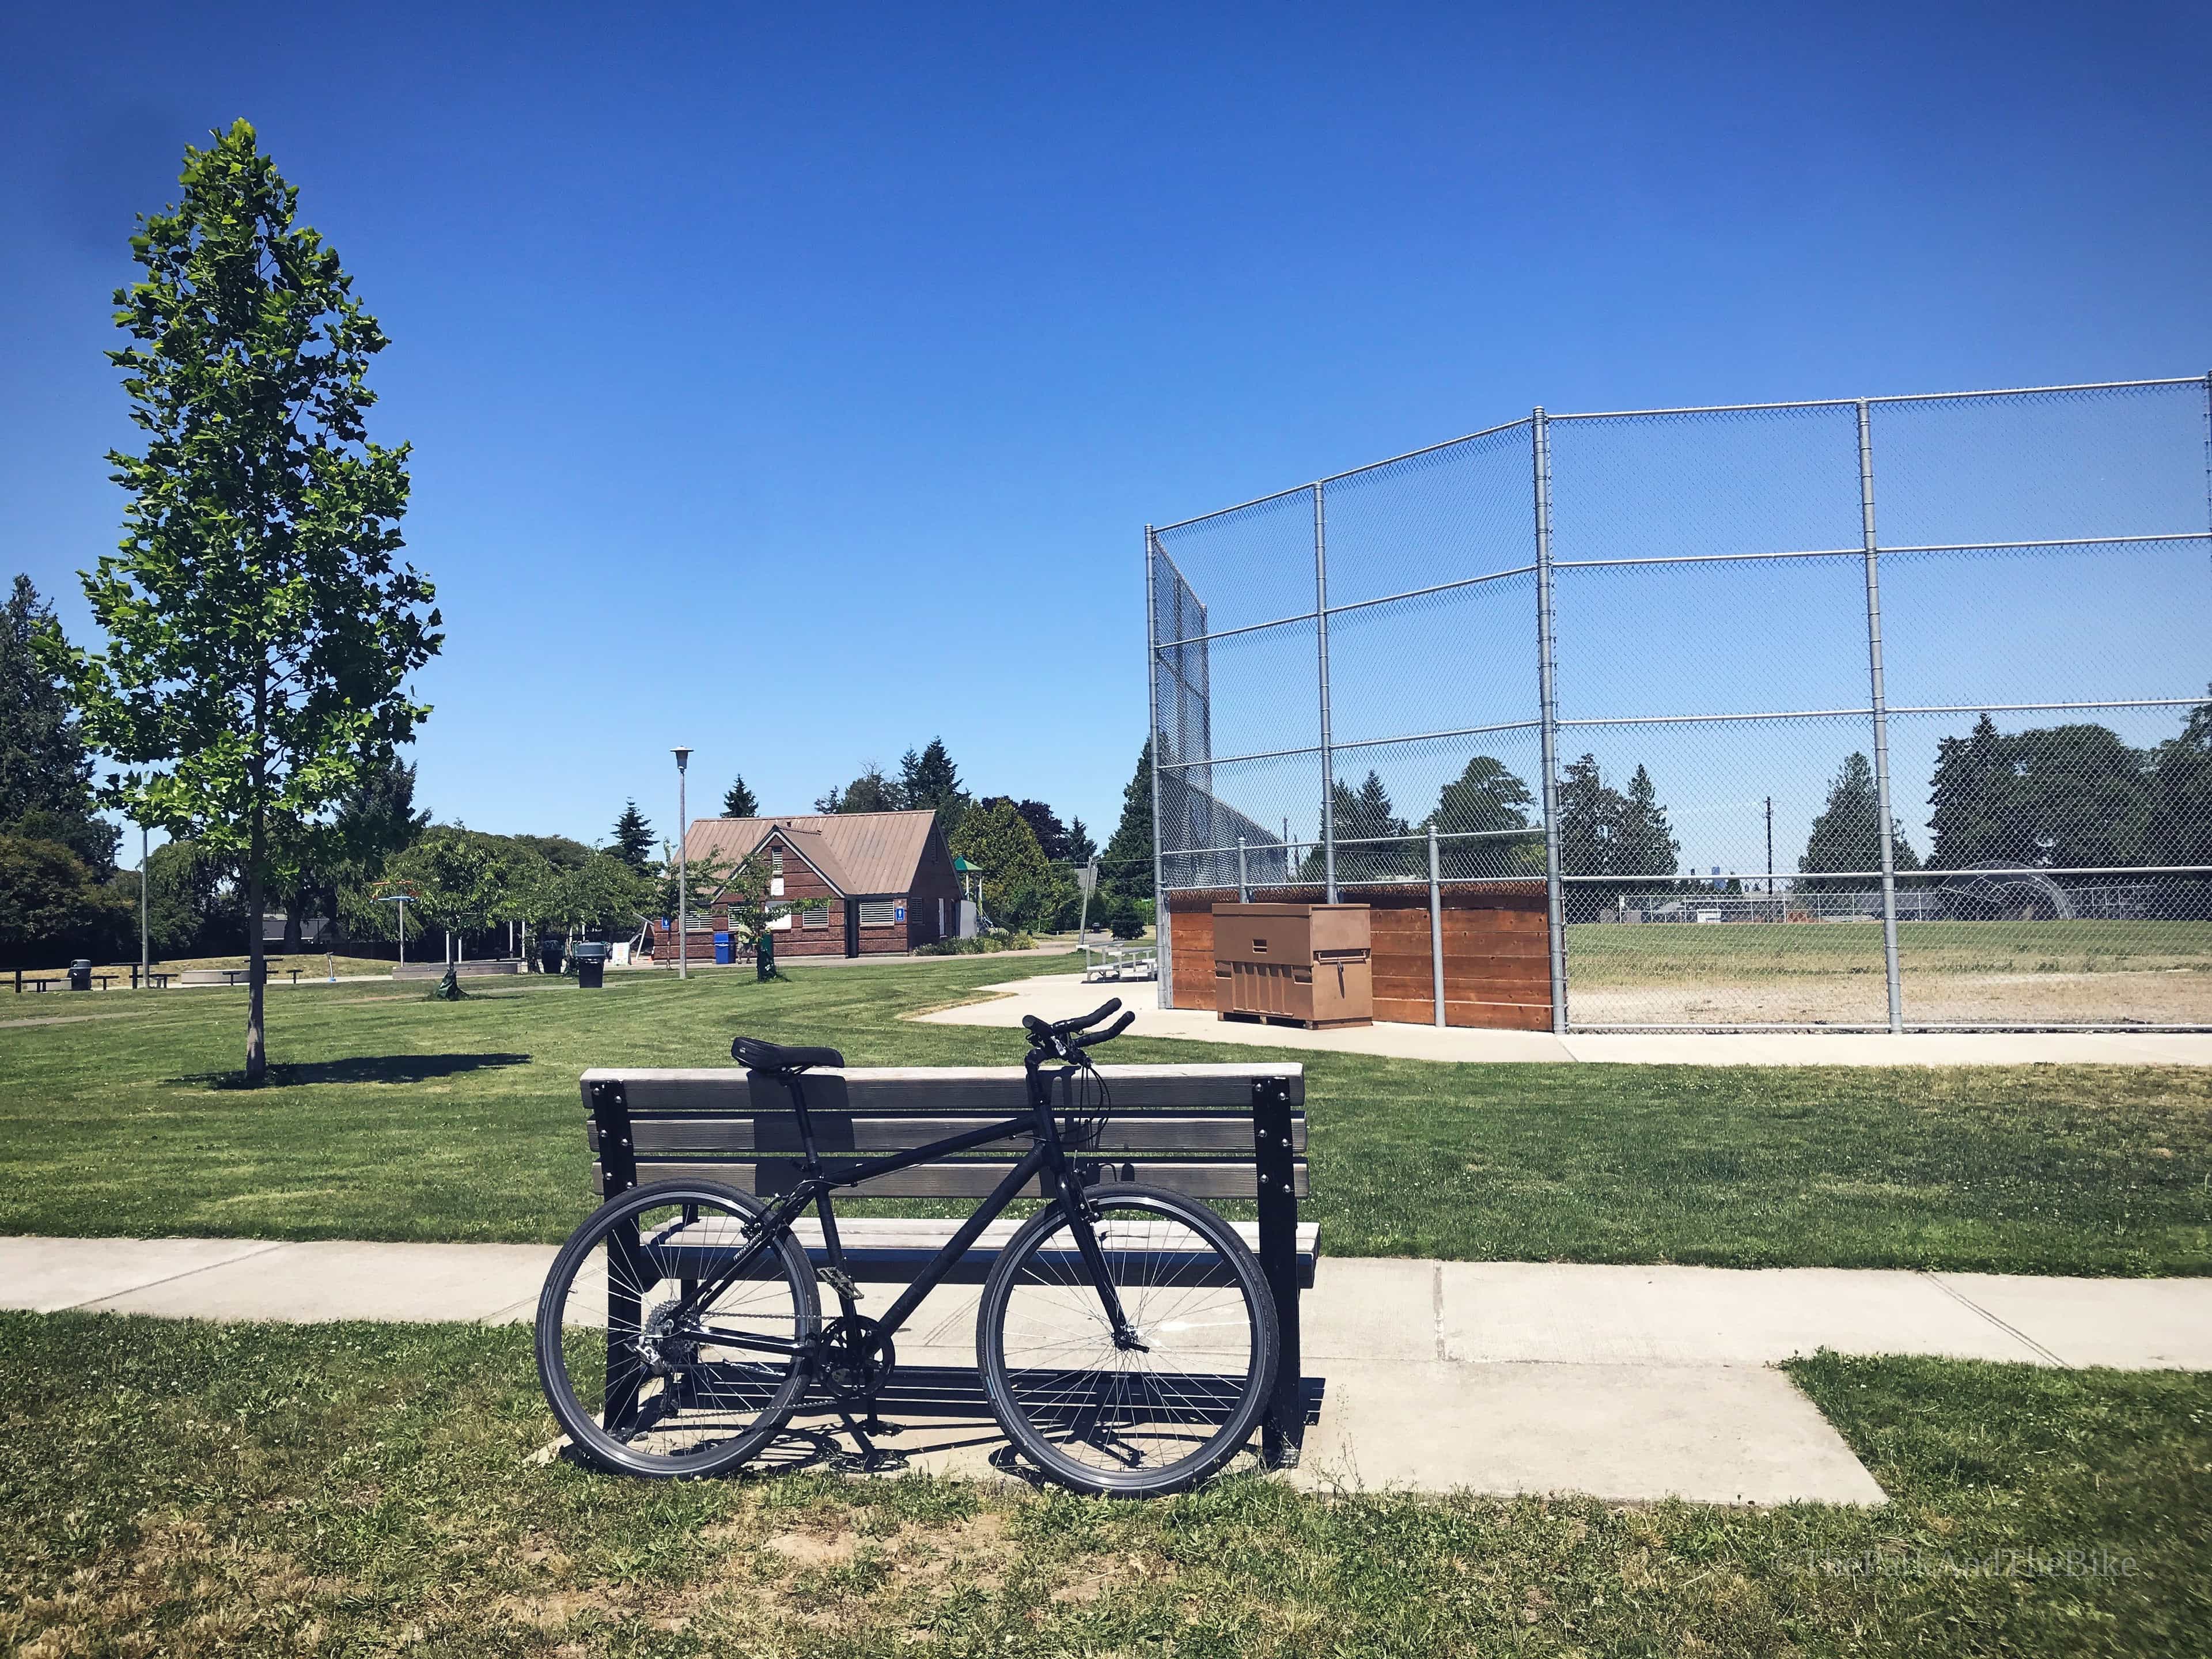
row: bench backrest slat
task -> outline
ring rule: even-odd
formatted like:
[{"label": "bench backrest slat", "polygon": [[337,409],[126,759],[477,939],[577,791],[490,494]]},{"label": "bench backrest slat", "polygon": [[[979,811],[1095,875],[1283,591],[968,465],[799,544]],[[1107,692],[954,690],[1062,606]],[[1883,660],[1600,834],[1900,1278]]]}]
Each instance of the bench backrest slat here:
[{"label": "bench backrest slat", "polygon": [[[802,1085],[810,1110],[1014,1115],[1028,1109],[1025,1085],[1018,1067],[858,1067],[805,1074]],[[600,1068],[583,1073],[580,1089],[587,1111],[593,1082],[620,1081],[631,1119],[659,1113],[708,1114],[789,1110],[789,1097],[781,1082],[733,1068],[671,1070]],[[1115,1109],[1249,1109],[1253,1083],[1261,1078],[1281,1078],[1289,1086],[1288,1103],[1297,1107],[1304,1102],[1303,1068],[1294,1063],[1282,1066],[1134,1066],[1103,1067]]]},{"label": "bench backrest slat", "polygon": [[[1102,1160],[1103,1170],[1114,1177],[1159,1186],[1200,1199],[1249,1201],[1258,1197],[1257,1175],[1250,1161]],[[914,1166],[869,1182],[856,1195],[861,1197],[955,1199],[987,1197],[1013,1167],[1012,1159],[958,1159]],[[712,1180],[770,1198],[793,1189],[803,1170],[797,1159],[764,1159],[750,1162],[726,1162],[703,1159],[661,1161],[641,1158],[636,1168],[639,1183],[686,1177]],[[1302,1158],[1294,1164],[1294,1196],[1302,1200],[1309,1194],[1307,1166]],[[595,1189],[604,1190],[604,1174],[597,1163],[592,1166]]]},{"label": "bench backrest slat", "polygon": [[[633,1144],[639,1155],[744,1152],[796,1153],[803,1150],[794,1114],[788,1111],[744,1115],[650,1116],[632,1122]],[[1085,1143],[1082,1152],[1166,1152],[1250,1154],[1254,1142],[1250,1115],[1224,1112],[1208,1115],[1151,1113],[1111,1115],[1096,1139]],[[811,1115],[817,1146],[824,1154],[902,1151],[960,1134],[994,1121],[990,1115],[936,1116],[922,1115],[861,1116],[823,1113]],[[1306,1118],[1300,1113],[1292,1115],[1292,1152],[1306,1151]],[[590,1150],[599,1152],[598,1126],[586,1123]]]}]

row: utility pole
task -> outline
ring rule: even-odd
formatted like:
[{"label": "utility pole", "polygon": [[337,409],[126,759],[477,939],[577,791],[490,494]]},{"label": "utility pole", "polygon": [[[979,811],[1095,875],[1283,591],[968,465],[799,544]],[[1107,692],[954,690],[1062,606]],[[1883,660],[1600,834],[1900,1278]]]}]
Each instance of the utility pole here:
[{"label": "utility pole", "polygon": [[688,979],[688,880],[686,776],[690,748],[679,746],[672,750],[676,757],[679,783],[679,804],[678,849],[679,898],[678,944],[679,979]]},{"label": "utility pole", "polygon": [[1765,800],[1765,861],[1771,910],[1774,908],[1772,902],[1774,896],[1773,828],[1772,801],[1770,794]]},{"label": "utility pole", "polygon": [[149,835],[147,828],[142,822],[141,898],[141,945],[140,981],[142,985],[150,985],[150,965],[148,892]]}]

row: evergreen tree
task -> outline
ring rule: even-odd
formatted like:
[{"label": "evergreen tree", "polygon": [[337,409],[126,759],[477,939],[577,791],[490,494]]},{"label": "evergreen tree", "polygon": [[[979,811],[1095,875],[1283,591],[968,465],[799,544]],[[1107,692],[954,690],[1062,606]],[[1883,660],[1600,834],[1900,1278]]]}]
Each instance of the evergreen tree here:
[{"label": "evergreen tree", "polygon": [[1122,811],[1116,827],[1100,855],[1102,885],[1110,884],[1114,891],[1134,897],[1152,896],[1154,865],[1152,747],[1148,739],[1141,749],[1132,779],[1125,787]]},{"label": "evergreen tree", "polygon": [[941,737],[933,737],[919,753],[910,749],[901,759],[901,774],[896,787],[896,805],[906,810],[932,810],[936,813],[939,826],[949,836],[969,800]]},{"label": "evergreen tree", "polygon": [[1332,794],[1339,882],[1395,879],[1425,876],[1425,848],[1416,856],[1401,839],[1411,835],[1411,828],[1400,816],[1378,773],[1370,769],[1357,790],[1349,789],[1340,781],[1334,786]]},{"label": "evergreen tree", "polygon": [[1620,839],[1627,807],[1626,799],[1607,784],[1594,755],[1587,752],[1562,769],[1558,792],[1559,836],[1562,874],[1571,876],[1608,875],[1616,872],[1615,848]]},{"label": "evergreen tree", "polygon": [[27,575],[18,574],[0,616],[0,832],[59,843],[76,854],[96,880],[110,871],[121,831],[94,815],[91,765],[65,679],[53,669],[52,652],[66,648],[52,611]]},{"label": "evergreen tree", "polygon": [[726,792],[722,805],[722,817],[732,818],[750,818],[760,816],[757,799],[741,776],[737,775]]},{"label": "evergreen tree", "polygon": [[1656,788],[1645,768],[1639,763],[1624,795],[1613,855],[1613,869],[1619,874],[1634,876],[1671,876],[1678,872],[1679,843],[1673,838],[1665,808],[1656,799]]},{"label": "evergreen tree", "polygon": [[1082,819],[1077,816],[1070,820],[1066,833],[1066,855],[1070,862],[1078,866],[1085,865],[1097,855],[1097,848]]},{"label": "evergreen tree", "polygon": [[[1805,852],[1798,860],[1799,872],[1808,874],[1848,872],[1856,873],[1837,883],[1806,882],[1806,887],[1839,886],[1848,890],[1867,887],[1869,872],[1878,872],[1881,864],[1878,793],[1872,767],[1864,754],[1855,751],[1849,755],[1831,783],[1824,810],[1814,818]],[[1899,872],[1918,870],[1921,864],[1916,853],[1902,836],[1901,828],[1893,819],[1891,825],[1893,866]]]},{"label": "evergreen tree", "polygon": [[811,804],[813,811],[818,815],[830,815],[842,811],[847,786],[835,783],[823,794],[816,798]]},{"label": "evergreen tree", "polygon": [[2016,744],[2000,732],[1990,715],[1983,713],[1967,737],[1941,738],[1930,786],[1931,869],[1950,871],[1990,863],[2034,864],[2039,859],[2026,814]]},{"label": "evergreen tree", "polygon": [[651,866],[655,838],[649,821],[641,814],[634,799],[628,801],[612,830],[611,853],[640,875],[647,874]]}]

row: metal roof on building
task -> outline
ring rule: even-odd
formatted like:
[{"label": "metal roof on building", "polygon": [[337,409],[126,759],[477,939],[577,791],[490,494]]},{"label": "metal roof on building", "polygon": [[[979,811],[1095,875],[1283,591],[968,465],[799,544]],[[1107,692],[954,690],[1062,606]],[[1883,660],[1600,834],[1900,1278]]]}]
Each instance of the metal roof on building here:
[{"label": "metal roof on building", "polygon": [[773,831],[782,830],[787,842],[844,896],[896,896],[914,890],[934,817],[933,811],[923,811],[739,818],[702,818],[693,822],[685,836],[685,854],[694,861],[716,856],[734,866],[755,852]]}]

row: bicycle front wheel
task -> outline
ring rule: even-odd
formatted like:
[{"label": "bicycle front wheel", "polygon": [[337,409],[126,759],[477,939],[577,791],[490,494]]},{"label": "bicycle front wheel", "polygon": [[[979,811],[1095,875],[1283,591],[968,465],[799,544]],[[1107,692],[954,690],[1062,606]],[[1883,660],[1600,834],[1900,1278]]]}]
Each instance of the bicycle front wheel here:
[{"label": "bicycle front wheel", "polygon": [[609,1201],[576,1231],[555,1259],[539,1302],[535,1344],[542,1385],[553,1413],[576,1448],[598,1466],[617,1472],[663,1478],[712,1475],[741,1463],[763,1449],[786,1423],[808,1379],[802,1352],[819,1331],[819,1307],[813,1272],[804,1250],[787,1231],[769,1241],[726,1286],[713,1288],[759,1229],[765,1207],[750,1195],[717,1183],[672,1180],[635,1188]]},{"label": "bicycle front wheel", "polygon": [[1055,1480],[1091,1495],[1147,1496],[1183,1491],[1219,1469],[1248,1440],[1270,1399],[1280,1346],[1274,1308],[1260,1264],[1233,1228],[1209,1207],[1170,1192],[1128,1184],[1087,1189],[1107,1273],[1135,1341],[1118,1344],[1092,1272],[1058,1206],[1033,1216],[1000,1255],[987,1281],[978,1318],[978,1360],[994,1412],[1017,1447]]}]

